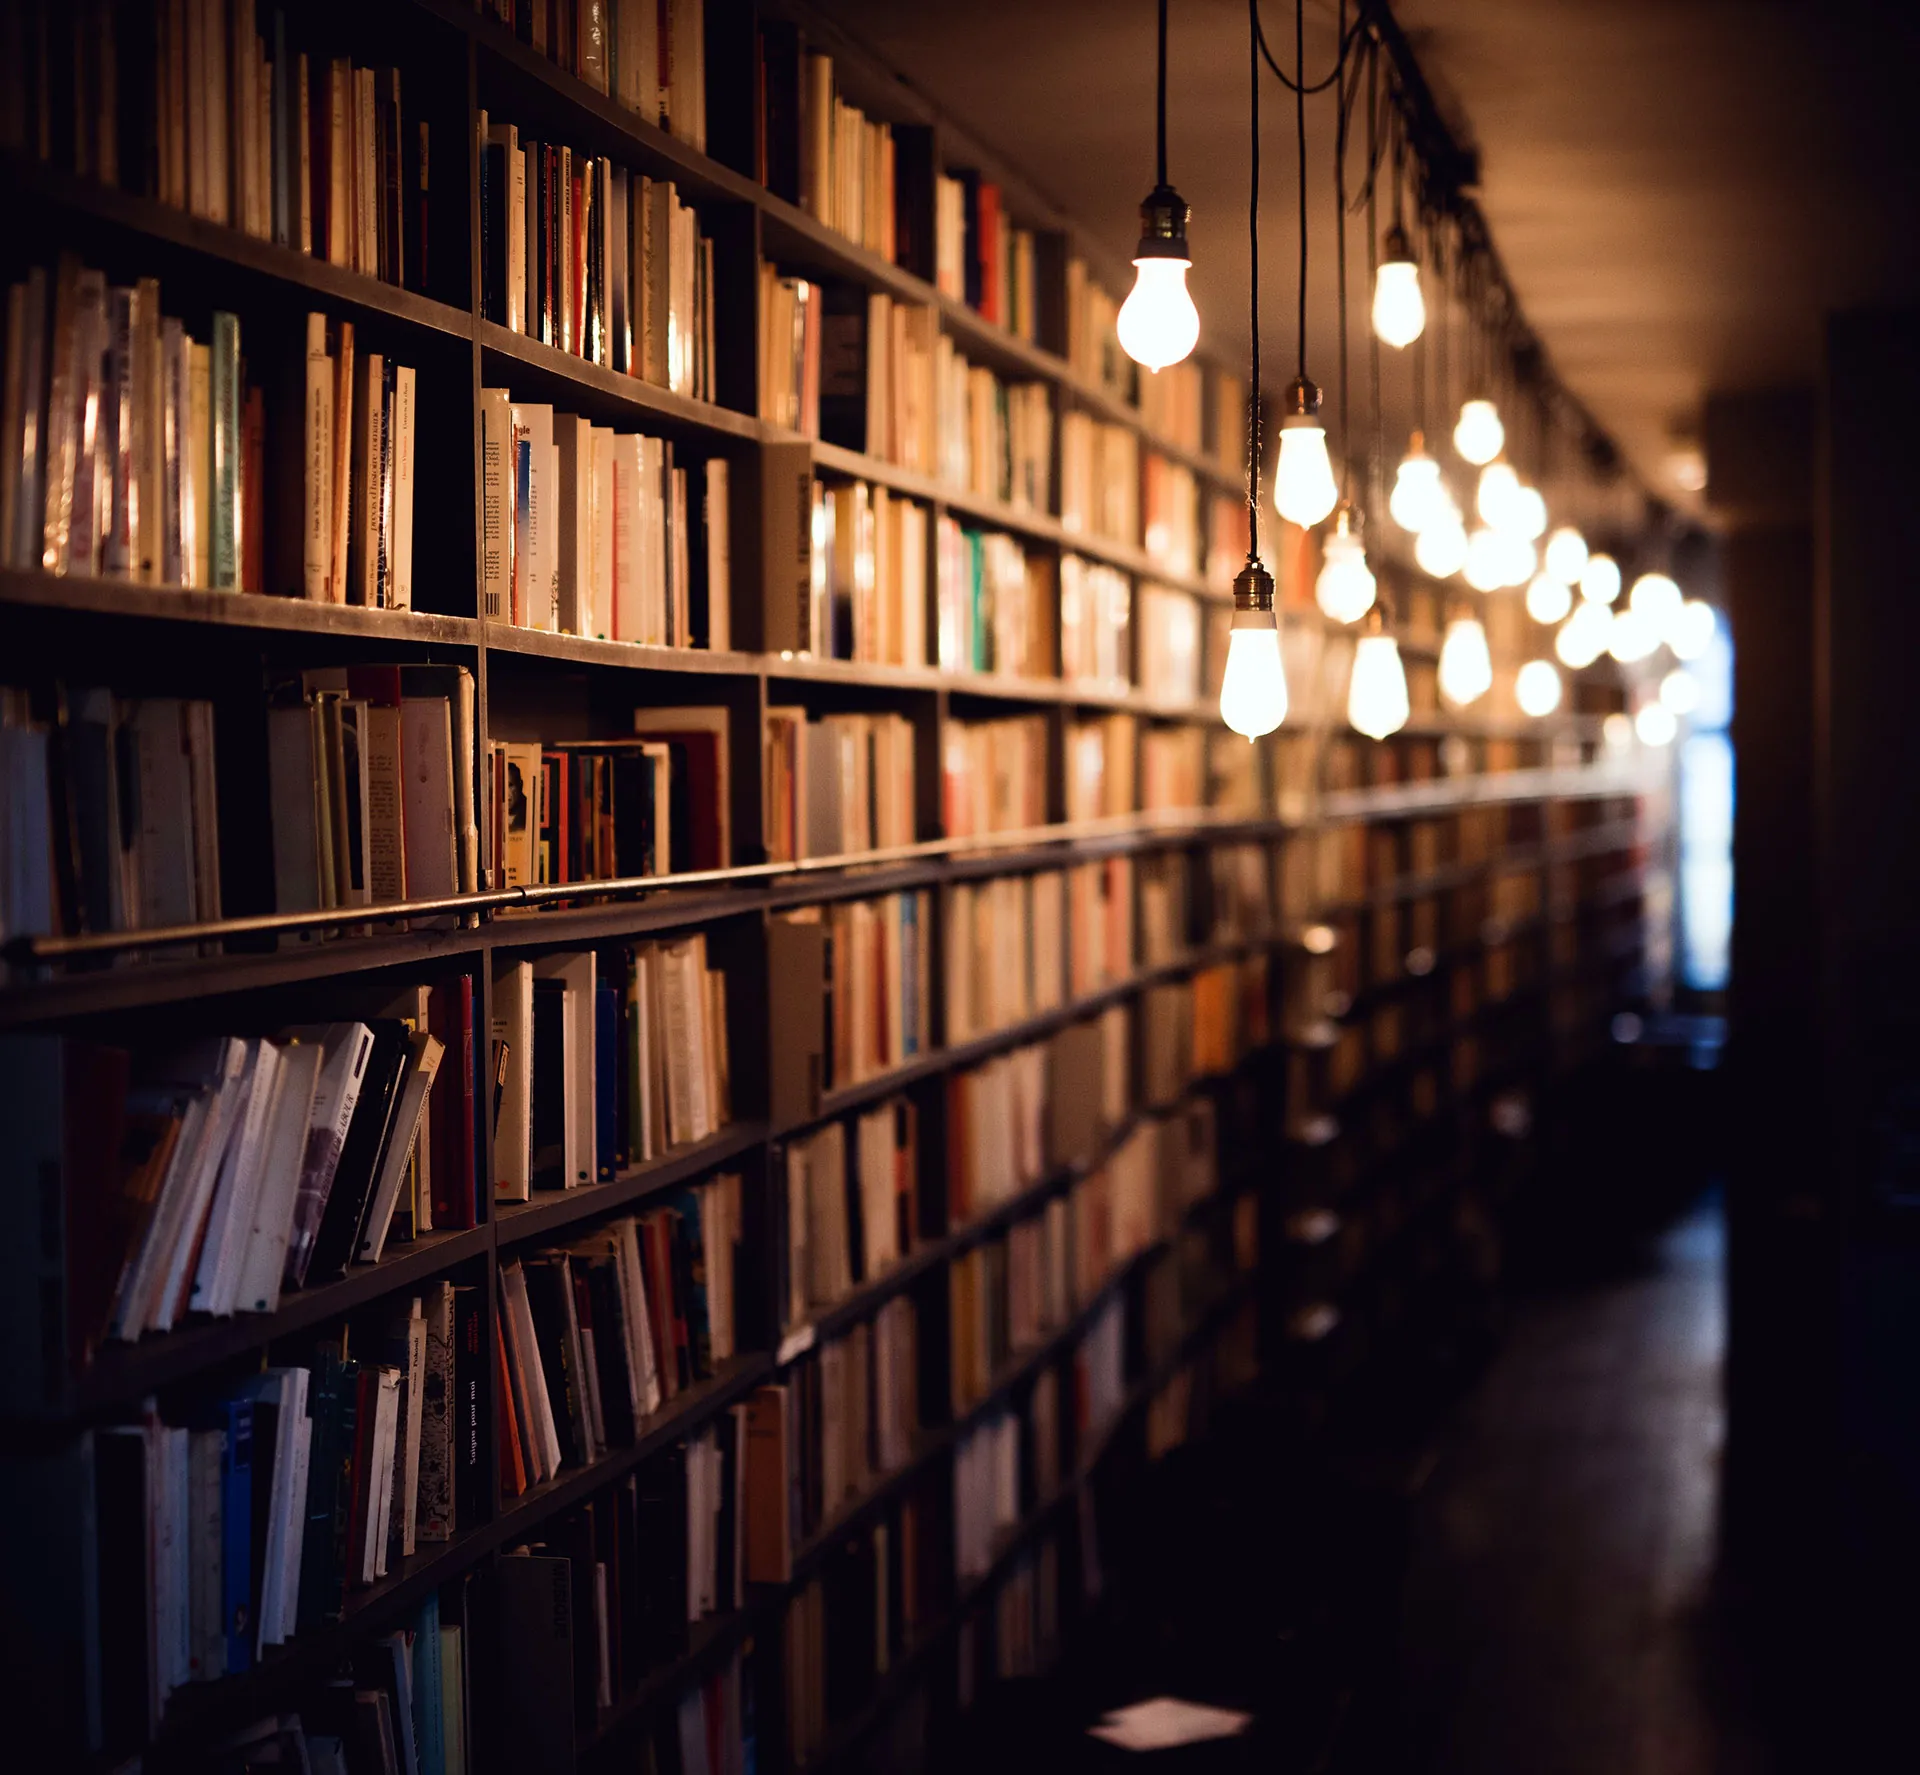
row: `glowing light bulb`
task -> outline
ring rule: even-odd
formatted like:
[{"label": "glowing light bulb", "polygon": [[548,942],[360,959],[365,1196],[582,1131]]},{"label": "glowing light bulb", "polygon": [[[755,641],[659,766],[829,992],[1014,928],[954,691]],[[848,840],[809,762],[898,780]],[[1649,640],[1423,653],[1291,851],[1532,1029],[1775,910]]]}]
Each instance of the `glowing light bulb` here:
[{"label": "glowing light bulb", "polygon": [[1606,716],[1602,725],[1602,738],[1604,746],[1613,751],[1622,751],[1632,743],[1634,736],[1634,725],[1631,717],[1622,712],[1615,712]]},{"label": "glowing light bulb", "polygon": [[1492,686],[1493,674],[1486,632],[1479,618],[1469,616],[1453,619],[1447,627],[1438,664],[1438,681],[1441,694],[1455,707],[1466,707],[1487,692]]},{"label": "glowing light bulb", "polygon": [[1262,564],[1251,557],[1234,584],[1235,603],[1220,697],[1220,710],[1224,724],[1250,741],[1277,728],[1287,715],[1288,697],[1277,622],[1273,607],[1274,582]]},{"label": "glowing light bulb", "polygon": [[1511,531],[1495,530],[1500,575],[1499,586],[1516,587],[1526,584],[1533,576],[1537,563],[1537,550],[1532,542]]},{"label": "glowing light bulb", "polygon": [[1464,575],[1469,585],[1482,592],[1490,592],[1505,584],[1506,563],[1500,534],[1489,526],[1482,525],[1474,530],[1468,538]]},{"label": "glowing light bulb", "polygon": [[1476,466],[1488,464],[1500,453],[1505,441],[1504,427],[1492,401],[1484,399],[1471,399],[1464,403],[1454,433],[1455,448],[1463,459]]},{"label": "glowing light bulb", "polygon": [[1165,257],[1143,257],[1135,260],[1136,282],[1116,317],[1116,331],[1122,348],[1134,361],[1155,372],[1187,359],[1198,341],[1200,322],[1198,313],[1187,287],[1188,260]]},{"label": "glowing light bulb", "polygon": [[1417,536],[1446,513],[1447,501],[1439,463],[1425,452],[1420,434],[1415,433],[1408,453],[1399,464],[1389,503],[1389,514],[1402,529]]},{"label": "glowing light bulb", "polygon": [[1630,606],[1613,611],[1611,617],[1607,649],[1618,662],[1634,663],[1650,656],[1660,646],[1661,638],[1657,625],[1641,611]]},{"label": "glowing light bulb", "polygon": [[1332,619],[1345,624],[1357,621],[1374,604],[1376,585],[1374,574],[1368,569],[1363,541],[1353,530],[1349,508],[1343,503],[1338,513],[1334,531],[1323,543],[1323,565],[1316,581],[1315,596],[1321,610]]},{"label": "glowing light bulb", "polygon": [[1528,586],[1526,596],[1526,609],[1533,620],[1544,625],[1558,624],[1568,613],[1573,603],[1573,595],[1568,585],[1553,574],[1550,563],[1547,568],[1533,577]]},{"label": "glowing light bulb", "polygon": [[1684,599],[1680,587],[1669,576],[1659,573],[1648,573],[1640,576],[1634,583],[1629,596],[1630,607],[1650,621],[1664,640],[1683,607]]},{"label": "glowing light bulb", "polygon": [[1592,664],[1607,648],[1613,619],[1604,605],[1584,600],[1574,607],[1571,615],[1557,632],[1555,639],[1555,651],[1562,663],[1571,669],[1578,670]]},{"label": "glowing light bulb", "polygon": [[1529,542],[1537,541],[1546,531],[1548,517],[1544,498],[1537,489],[1527,485],[1520,485],[1516,489],[1507,511],[1505,527]]},{"label": "glowing light bulb", "polygon": [[1651,701],[1641,707],[1634,717],[1634,729],[1641,742],[1651,747],[1664,747],[1672,742],[1678,732],[1678,723],[1672,711],[1659,701]]},{"label": "glowing light bulb", "polygon": [[1693,661],[1703,656],[1711,645],[1715,633],[1716,619],[1713,607],[1702,600],[1690,599],[1685,601],[1668,631],[1668,644],[1675,657],[1683,661]]},{"label": "glowing light bulb", "polygon": [[1280,431],[1280,451],[1275,480],[1275,501],[1278,512],[1285,520],[1308,529],[1324,520],[1337,504],[1338,492],[1330,461],[1325,431],[1316,418],[1287,418]]},{"label": "glowing light bulb", "polygon": [[1386,236],[1384,257],[1378,266],[1372,308],[1372,324],[1377,337],[1396,349],[1407,347],[1423,333],[1426,316],[1418,266],[1413,257],[1405,231],[1395,226]]},{"label": "glowing light bulb", "polygon": [[1588,561],[1588,549],[1580,531],[1570,526],[1562,526],[1547,541],[1545,560],[1546,570],[1568,588],[1579,584]]},{"label": "glowing light bulb", "polygon": [[1477,485],[1475,504],[1478,515],[1486,525],[1497,528],[1506,526],[1512,501],[1519,490],[1520,485],[1516,471],[1503,459],[1496,459],[1482,469]]},{"label": "glowing light bulb", "polygon": [[1522,712],[1530,717],[1539,718],[1550,714],[1559,706],[1562,690],[1561,678],[1557,669],[1546,659],[1533,659],[1520,666],[1515,681],[1515,698]]},{"label": "glowing light bulb", "polygon": [[1348,720],[1355,729],[1378,741],[1403,728],[1411,712],[1404,669],[1395,638],[1385,633],[1363,634],[1357,642],[1349,685]]},{"label": "glowing light bulb", "polygon": [[1415,559],[1421,570],[1436,579],[1446,579],[1459,572],[1467,559],[1469,539],[1459,516],[1449,500],[1444,512],[1419,533],[1415,549]]},{"label": "glowing light bulb", "polygon": [[1618,598],[1621,587],[1621,575],[1618,565],[1608,554],[1598,553],[1589,556],[1579,580],[1582,597],[1602,605],[1610,605]]},{"label": "glowing light bulb", "polygon": [[1693,674],[1682,667],[1677,667],[1665,675],[1659,687],[1660,700],[1674,715],[1681,716],[1693,713],[1699,705],[1700,695],[1699,685]]}]

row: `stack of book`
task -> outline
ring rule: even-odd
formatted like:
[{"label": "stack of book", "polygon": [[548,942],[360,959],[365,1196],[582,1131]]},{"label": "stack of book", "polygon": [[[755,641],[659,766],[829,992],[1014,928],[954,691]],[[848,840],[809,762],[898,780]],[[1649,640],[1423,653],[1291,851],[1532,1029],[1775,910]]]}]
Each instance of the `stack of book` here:
[{"label": "stack of book", "polygon": [[982,318],[1031,343],[1037,336],[1037,272],[1033,232],[1013,225],[1000,186],[971,169],[957,169],[936,178],[934,207],[935,283],[941,293],[974,309]]},{"label": "stack of book", "polygon": [[170,698],[121,699],[105,689],[55,686],[36,695],[23,688],[0,686],[0,829],[6,833],[4,870],[0,870],[0,937],[155,928],[219,919],[222,907],[213,705],[205,701]]},{"label": "stack of book", "polygon": [[934,374],[938,432],[939,478],[958,491],[1007,503],[1019,510],[1048,513],[1052,502],[1053,415],[1049,388],[1040,382],[1008,383],[986,367],[971,363],[942,335],[936,340]]},{"label": "stack of book", "polygon": [[764,259],[758,267],[759,286],[756,377],[758,416],[762,421],[814,439],[820,436],[824,289],[821,285],[805,278],[784,276]]},{"label": "stack of book", "polygon": [[[1059,608],[1060,674],[1063,678],[1105,689],[1123,689],[1129,684],[1131,651],[1130,612],[1132,589],[1130,578],[1117,568],[1067,553],[1061,556]],[[1142,678],[1152,669],[1143,653]]]},{"label": "stack of book", "polygon": [[1154,451],[1147,451],[1143,464],[1142,513],[1144,521],[1143,543],[1146,554],[1167,573],[1190,577],[1197,574],[1201,565],[1200,494],[1194,472]]},{"label": "stack of book", "polygon": [[1069,1213],[1066,1197],[1057,1197],[1042,1211],[1012,1225],[1004,1238],[982,1242],[956,1258],[948,1268],[949,1394],[952,1412],[964,1415],[987,1397],[1012,1360],[1036,1346],[1048,1332],[1064,1323],[1069,1312]]},{"label": "stack of book", "polygon": [[807,652],[869,664],[926,665],[929,508],[921,503],[862,481],[814,480],[812,495],[812,528],[808,557]]},{"label": "stack of book", "polygon": [[919,1229],[918,1126],[915,1104],[903,1096],[845,1122],[835,1120],[786,1146],[785,1229],[786,1262],[781,1277],[780,1320],[789,1331],[883,1275],[914,1249]]},{"label": "stack of book", "polygon": [[473,891],[477,885],[477,836],[471,776],[465,767],[474,747],[475,695],[472,672],[461,666],[369,666],[315,669],[271,689],[266,725],[275,908],[283,912],[388,904]]},{"label": "stack of book", "polygon": [[945,1033],[949,1045],[970,1040],[1056,1008],[1063,995],[1066,918],[1066,874],[1058,870],[975,882],[955,881],[946,892],[944,935],[945,981]]},{"label": "stack of book", "polygon": [[1052,611],[1055,601],[1052,557],[1037,550],[1029,552],[1004,532],[977,530],[944,513],[938,521],[935,582],[936,630],[939,665],[945,670],[999,673],[1027,677],[1055,677]]},{"label": "stack of book", "polygon": [[803,706],[768,708],[765,774],[769,861],[848,855],[912,844],[917,836],[914,727],[905,716],[837,714],[811,719]]},{"label": "stack of book", "polygon": [[1047,726],[1044,716],[1033,715],[969,722],[950,720],[947,725],[943,769],[944,828],[949,837],[975,837],[997,832],[1024,831],[1047,823]]},{"label": "stack of book", "polygon": [[1050,1163],[1047,1134],[1051,1050],[1048,1044],[1030,1044],[949,1076],[947,1083],[947,1209],[950,1226],[961,1227],[1042,1181]]},{"label": "stack of book", "polygon": [[483,318],[572,355],[696,400],[714,399],[714,250],[691,206],[682,202],[672,181],[632,173],[608,158],[521,136],[515,125],[489,123],[484,110],[479,119],[481,150],[481,293]]},{"label": "stack of book", "polygon": [[1066,268],[1067,356],[1070,367],[1085,382],[1119,400],[1130,400],[1135,381],[1134,364],[1119,345],[1117,329],[1118,302],[1097,282],[1079,257],[1069,256]]},{"label": "stack of book", "polygon": [[1124,425],[1104,423],[1076,410],[1062,416],[1060,444],[1060,520],[1067,531],[1095,535],[1133,548],[1140,544],[1140,450],[1137,434]]},{"label": "stack of book", "polygon": [[719,1131],[731,1118],[725,974],[708,966],[704,932],[615,950],[565,953],[496,964],[490,1076],[494,1079],[495,1196],[502,1201],[527,1201],[533,1189],[565,1189],[605,1180]]}]

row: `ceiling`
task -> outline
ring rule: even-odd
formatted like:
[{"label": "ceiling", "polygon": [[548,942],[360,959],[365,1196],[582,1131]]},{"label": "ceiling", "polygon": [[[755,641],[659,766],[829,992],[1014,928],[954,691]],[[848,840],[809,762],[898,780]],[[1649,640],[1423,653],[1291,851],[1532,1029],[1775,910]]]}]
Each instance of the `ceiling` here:
[{"label": "ceiling", "polygon": [[[1911,200],[1920,180],[1905,83],[1920,45],[1920,7],[1841,0],[1396,0],[1395,11],[1456,136],[1480,154],[1479,200],[1526,315],[1562,379],[1616,441],[1646,488],[1685,509],[1697,502],[1673,479],[1673,440],[1694,435],[1706,393],[1810,383],[1817,372],[1821,315],[1834,308],[1913,299],[1920,253]],[[815,0],[825,13],[1023,174],[1043,196],[1126,258],[1153,169],[1153,0]],[[1169,174],[1193,208],[1194,289],[1208,346],[1236,359],[1247,349],[1248,14],[1235,0],[1173,0],[1169,34]],[[1262,327],[1270,388],[1283,379],[1293,347],[1297,210],[1292,97],[1269,75],[1262,80]],[[1310,368],[1336,406],[1331,94],[1309,100]],[[1306,61],[1316,77],[1329,66],[1336,28],[1331,0],[1307,0]],[[1410,417],[1406,360],[1384,353],[1390,454]],[[1283,0],[1262,0],[1261,19],[1274,54],[1291,66],[1293,15]],[[1352,315],[1364,314],[1364,225],[1349,240]],[[1353,398],[1363,413],[1365,356],[1356,343]]]}]

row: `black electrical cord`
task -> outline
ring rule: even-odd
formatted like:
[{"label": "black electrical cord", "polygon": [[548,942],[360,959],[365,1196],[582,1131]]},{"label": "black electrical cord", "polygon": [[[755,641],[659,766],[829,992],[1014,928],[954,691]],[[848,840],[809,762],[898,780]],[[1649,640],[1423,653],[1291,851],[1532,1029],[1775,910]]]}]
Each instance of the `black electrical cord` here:
[{"label": "black electrical cord", "polygon": [[1258,51],[1274,74],[1289,91],[1311,94],[1323,91],[1334,84],[1343,70],[1352,41],[1361,32],[1363,21],[1357,18],[1351,32],[1343,31],[1338,44],[1334,67],[1325,78],[1304,87],[1304,67],[1302,63],[1299,80],[1288,76],[1275,59],[1267,43],[1256,9],[1254,14],[1253,25]]},{"label": "black electrical cord", "polygon": [[[1383,465],[1383,422],[1381,392],[1381,341],[1369,315],[1368,329],[1371,405],[1371,432],[1366,493],[1369,505],[1378,497]],[[1380,88],[1377,44],[1370,44],[1367,57],[1368,85],[1367,135],[1370,168],[1379,166],[1379,110]],[[1373,179],[1370,174],[1366,196],[1367,254],[1369,303],[1378,283],[1380,238],[1378,233]]]},{"label": "black electrical cord", "polygon": [[[1352,487],[1352,455],[1350,439],[1350,393],[1348,336],[1348,294],[1346,232],[1347,201],[1345,172],[1348,143],[1349,113],[1344,101],[1337,109],[1335,151],[1336,245],[1336,286],[1339,384],[1340,392],[1339,435],[1342,501],[1350,500]],[[1345,39],[1346,0],[1338,0],[1339,35]],[[1296,0],[1297,19],[1305,0]],[[1299,106],[1304,107],[1304,96],[1300,97]]]},{"label": "black electrical cord", "polygon": [[[1306,168],[1304,34],[1304,0],[1295,0],[1296,22],[1296,59],[1300,74],[1299,82],[1291,87],[1295,94],[1299,222],[1299,279],[1297,315],[1298,375],[1304,381],[1306,377],[1306,332],[1308,261],[1307,181]],[[1336,64],[1335,77],[1340,72],[1340,64]],[[1257,5],[1254,16],[1257,30]]]},{"label": "black electrical cord", "polygon": [[[1257,562],[1258,508],[1262,440],[1260,416],[1261,376],[1259,290],[1259,192],[1261,155],[1258,58],[1250,52],[1250,110],[1252,127],[1249,202],[1251,379],[1248,394],[1247,497],[1249,531],[1248,562]],[[1248,0],[1253,47],[1259,44],[1257,0]]]},{"label": "black electrical cord", "polygon": [[1158,13],[1157,154],[1157,187],[1167,186],[1167,152],[1166,145],[1168,0],[1159,0]]}]

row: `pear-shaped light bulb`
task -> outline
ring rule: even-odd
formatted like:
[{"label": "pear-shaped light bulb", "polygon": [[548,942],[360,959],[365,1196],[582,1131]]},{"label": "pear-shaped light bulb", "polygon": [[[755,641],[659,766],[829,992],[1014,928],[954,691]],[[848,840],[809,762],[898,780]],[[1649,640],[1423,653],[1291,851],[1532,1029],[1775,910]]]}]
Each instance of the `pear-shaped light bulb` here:
[{"label": "pear-shaped light bulb", "polygon": [[1692,714],[1699,707],[1700,691],[1698,680],[1683,666],[1669,671],[1662,680],[1659,689],[1660,700],[1673,714],[1681,716]]},{"label": "pear-shaped light bulb", "polygon": [[1402,529],[1416,536],[1447,510],[1439,463],[1424,451],[1420,437],[1416,432],[1407,454],[1398,465],[1394,487],[1389,498],[1389,514]]},{"label": "pear-shaped light bulb", "polygon": [[1275,505],[1281,517],[1303,528],[1311,528],[1325,519],[1334,509],[1339,497],[1327,446],[1325,429],[1313,416],[1291,416],[1282,423],[1275,481]]},{"label": "pear-shaped light bulb", "polygon": [[1362,635],[1356,645],[1349,687],[1348,721],[1358,731],[1378,741],[1404,727],[1410,715],[1407,681],[1395,638],[1382,632]]},{"label": "pear-shaped light bulb", "polygon": [[1668,630],[1668,645],[1678,660],[1693,661],[1703,656],[1712,644],[1716,627],[1716,617],[1712,606],[1700,599],[1687,599]]},{"label": "pear-shaped light bulb", "polygon": [[1271,610],[1235,610],[1220,697],[1220,713],[1225,726],[1251,740],[1277,729],[1286,717],[1288,697],[1276,618]]},{"label": "pear-shaped light bulb", "polygon": [[1569,669],[1578,670],[1592,664],[1607,649],[1613,618],[1604,604],[1582,599],[1555,636],[1555,653]]},{"label": "pear-shaped light bulb", "polygon": [[1526,584],[1533,576],[1537,563],[1537,550],[1532,542],[1510,530],[1496,530],[1500,577],[1498,584],[1503,587],[1518,587]]},{"label": "pear-shaped light bulb", "polygon": [[1664,641],[1680,614],[1685,600],[1678,584],[1665,573],[1651,572],[1637,577],[1629,594],[1629,607],[1649,620]]},{"label": "pear-shaped light bulb", "polygon": [[1535,622],[1549,626],[1559,623],[1568,613],[1573,603],[1573,595],[1569,587],[1548,569],[1543,569],[1530,580],[1526,594],[1526,610]]},{"label": "pear-shaped light bulb", "polygon": [[1556,529],[1546,544],[1545,570],[1569,588],[1578,585],[1587,564],[1588,550],[1582,534],[1570,525]]},{"label": "pear-shaped light bulb", "polygon": [[1529,485],[1521,484],[1516,489],[1506,511],[1504,527],[1529,542],[1536,542],[1547,532],[1548,514],[1544,498],[1537,489]]},{"label": "pear-shaped light bulb", "polygon": [[1496,459],[1483,467],[1477,483],[1475,502],[1476,511],[1483,524],[1500,529],[1507,524],[1512,502],[1520,487],[1518,476],[1512,465],[1503,459]]},{"label": "pear-shaped light bulb", "polygon": [[1372,304],[1372,322],[1375,333],[1385,343],[1397,349],[1410,345],[1424,330],[1426,315],[1418,265],[1412,258],[1407,236],[1397,227],[1388,233],[1385,255],[1378,266]]},{"label": "pear-shaped light bulb", "polygon": [[1464,403],[1454,433],[1455,448],[1463,459],[1477,467],[1492,462],[1499,454],[1505,442],[1504,426],[1492,401],[1484,399],[1470,399]]},{"label": "pear-shaped light bulb", "polygon": [[1612,611],[1606,650],[1619,662],[1629,664],[1648,658],[1661,645],[1661,634],[1653,619],[1629,605]]},{"label": "pear-shaped light bulb", "polygon": [[1634,719],[1635,733],[1642,743],[1650,747],[1663,747],[1671,743],[1677,735],[1678,724],[1674,713],[1660,701],[1655,700],[1644,704],[1637,712]]},{"label": "pear-shaped light bulb", "polygon": [[1604,553],[1590,554],[1580,577],[1579,586],[1584,598],[1602,605],[1610,605],[1618,598],[1621,587],[1621,575],[1619,567],[1612,557]]},{"label": "pear-shaped light bulb", "polygon": [[1446,579],[1461,571],[1467,559],[1470,542],[1458,513],[1449,499],[1440,515],[1421,531],[1416,541],[1415,558],[1421,570],[1436,579]]},{"label": "pear-shaped light bulb", "polygon": [[1438,682],[1441,693],[1454,707],[1466,707],[1487,692],[1492,686],[1493,672],[1485,628],[1477,617],[1467,616],[1453,619],[1447,627],[1438,664]]},{"label": "pear-shaped light bulb", "polygon": [[1135,259],[1136,282],[1116,316],[1116,330],[1121,346],[1134,361],[1155,372],[1187,359],[1198,342],[1200,320],[1186,283],[1190,260],[1155,256]]},{"label": "pear-shaped light bulb", "polygon": [[1560,704],[1562,689],[1560,674],[1550,661],[1535,659],[1523,663],[1515,677],[1515,698],[1522,713],[1538,719],[1552,713]]},{"label": "pear-shaped light bulb", "polygon": [[1489,526],[1481,525],[1473,530],[1468,538],[1464,574],[1468,584],[1478,591],[1490,592],[1505,584],[1506,561],[1500,533]]},{"label": "pear-shaped light bulb", "polygon": [[1634,725],[1632,717],[1623,712],[1617,711],[1606,716],[1602,724],[1602,743],[1608,750],[1618,752],[1623,751],[1632,744],[1634,737]]},{"label": "pear-shaped light bulb", "polygon": [[1333,532],[1327,536],[1323,546],[1323,564],[1316,581],[1315,596],[1321,610],[1336,622],[1349,623],[1359,620],[1374,603],[1377,581],[1367,565],[1363,541],[1353,528],[1349,508],[1343,503],[1338,512]]}]

